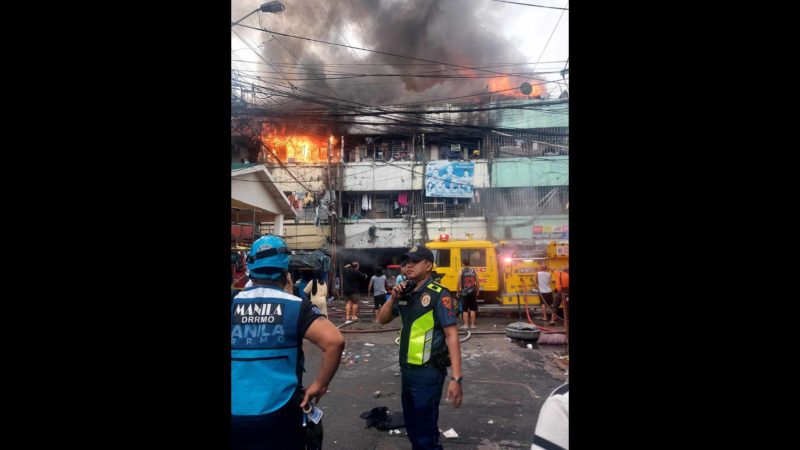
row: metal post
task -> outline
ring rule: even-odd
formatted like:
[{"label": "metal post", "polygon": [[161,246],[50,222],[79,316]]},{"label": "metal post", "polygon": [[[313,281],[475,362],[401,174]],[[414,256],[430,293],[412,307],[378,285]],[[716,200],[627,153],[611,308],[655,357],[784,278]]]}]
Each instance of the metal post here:
[{"label": "metal post", "polygon": [[566,339],[565,343],[568,349],[569,339],[568,313],[569,295],[564,295],[562,292],[562,303],[564,307],[564,323],[565,327]]}]

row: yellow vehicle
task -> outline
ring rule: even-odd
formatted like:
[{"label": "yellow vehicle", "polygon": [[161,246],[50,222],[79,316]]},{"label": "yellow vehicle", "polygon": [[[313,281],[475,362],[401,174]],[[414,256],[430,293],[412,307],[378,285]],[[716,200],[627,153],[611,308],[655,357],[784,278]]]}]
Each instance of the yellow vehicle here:
[{"label": "yellow vehicle", "polygon": [[[478,298],[489,304],[517,305],[517,293],[523,305],[525,293],[530,306],[539,304],[537,271],[545,263],[551,271],[560,270],[569,263],[568,241],[551,241],[545,250],[538,249],[529,241],[502,241],[498,244],[483,240],[451,240],[445,233],[438,240],[425,244],[434,253],[434,270],[439,283],[455,292],[462,266],[462,260],[467,259],[478,274],[480,286]],[[555,282],[551,280],[551,288],[555,288]]]},{"label": "yellow vehicle", "polygon": [[540,304],[540,299],[537,292],[538,286],[537,272],[542,265],[547,263],[546,251],[539,250],[531,243],[523,241],[501,241],[498,247],[498,257],[500,264],[502,276],[502,287],[501,303],[505,305],[516,305],[518,301],[524,305],[527,296],[527,304]]},{"label": "yellow vehicle", "polygon": [[569,260],[569,245],[568,241],[551,241],[546,250],[547,255],[550,259],[549,266],[552,271],[560,270],[564,267],[568,266]]},{"label": "yellow vehicle", "polygon": [[434,253],[434,267],[437,277],[441,277],[438,282],[455,293],[462,266],[462,260],[468,260],[471,267],[475,269],[478,275],[480,292],[477,297],[491,303],[495,303],[500,288],[499,283],[497,260],[495,246],[492,242],[483,240],[451,240],[445,234],[438,240],[425,244]]},{"label": "yellow vehicle", "polygon": [[[540,305],[540,298],[538,294],[538,280],[537,273],[542,266],[546,265],[550,271],[557,271],[568,265],[569,254],[567,241],[551,241],[545,250],[538,249],[529,241],[502,241],[498,246],[498,259],[502,276],[502,290],[501,303],[505,305],[517,305],[519,295],[519,301],[524,304],[526,297],[529,305]],[[555,289],[555,281],[551,280],[551,288]]]}]

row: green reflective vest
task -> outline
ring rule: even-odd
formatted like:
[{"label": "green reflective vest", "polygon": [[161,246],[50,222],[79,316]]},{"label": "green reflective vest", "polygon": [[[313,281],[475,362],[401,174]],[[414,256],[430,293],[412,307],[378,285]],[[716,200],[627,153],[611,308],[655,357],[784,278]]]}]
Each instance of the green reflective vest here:
[{"label": "green reflective vest", "polygon": [[[432,353],[441,351],[441,347],[446,347],[442,329],[433,307],[439,300],[443,286],[428,279],[422,289],[407,296],[400,298],[397,303],[403,325],[400,343],[400,365],[424,365],[430,362]],[[437,327],[439,336],[437,348],[432,348]]]}]

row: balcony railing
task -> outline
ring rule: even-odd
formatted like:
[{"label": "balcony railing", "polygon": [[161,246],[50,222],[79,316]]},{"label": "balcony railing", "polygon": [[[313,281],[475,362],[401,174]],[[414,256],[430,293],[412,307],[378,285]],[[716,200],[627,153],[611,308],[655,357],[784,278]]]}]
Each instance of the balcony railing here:
[{"label": "balcony railing", "polygon": [[438,202],[434,202],[430,203],[424,203],[425,214],[427,218],[443,218],[466,217],[479,217],[484,215],[484,210],[482,205],[469,202],[464,202],[457,204]]}]

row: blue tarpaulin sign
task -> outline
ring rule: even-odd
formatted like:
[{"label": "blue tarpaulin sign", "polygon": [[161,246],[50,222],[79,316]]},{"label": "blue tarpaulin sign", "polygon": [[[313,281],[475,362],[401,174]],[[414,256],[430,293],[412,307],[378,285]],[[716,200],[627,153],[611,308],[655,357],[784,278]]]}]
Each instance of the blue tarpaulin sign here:
[{"label": "blue tarpaulin sign", "polygon": [[462,162],[434,161],[427,164],[426,169],[425,181],[427,197],[440,197],[473,198],[474,163],[470,162]]}]

